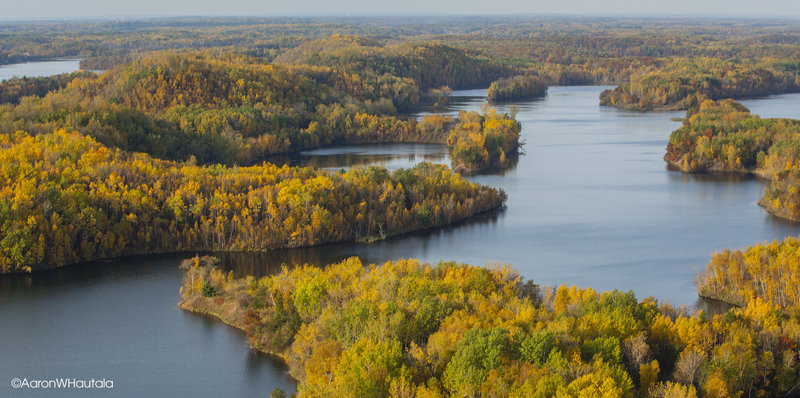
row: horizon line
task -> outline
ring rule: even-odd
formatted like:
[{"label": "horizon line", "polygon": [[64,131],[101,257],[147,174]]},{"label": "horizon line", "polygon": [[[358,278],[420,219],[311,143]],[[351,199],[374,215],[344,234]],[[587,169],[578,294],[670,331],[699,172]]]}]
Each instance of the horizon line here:
[{"label": "horizon line", "polygon": [[777,14],[767,13],[763,14],[741,13],[667,13],[663,14],[641,13],[595,13],[591,14],[569,13],[498,13],[494,14],[480,13],[461,13],[457,14],[432,12],[426,13],[407,13],[382,12],[378,13],[293,13],[252,15],[216,14],[114,14],[91,16],[43,17],[0,18],[1,23],[59,23],[70,22],[74,23],[89,22],[120,22],[170,20],[209,19],[248,20],[283,18],[298,19],[304,18],[327,19],[345,19],[349,18],[358,19],[374,17],[387,18],[481,18],[489,19],[510,18],[518,20],[540,18],[562,18],[633,19],[637,18],[670,20],[668,19],[687,18],[712,20],[716,19],[737,20],[800,20],[800,14]]}]

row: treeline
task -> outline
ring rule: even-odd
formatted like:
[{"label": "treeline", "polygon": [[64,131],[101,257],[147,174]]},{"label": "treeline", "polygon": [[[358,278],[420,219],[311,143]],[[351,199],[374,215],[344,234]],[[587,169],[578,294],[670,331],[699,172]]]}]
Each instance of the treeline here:
[{"label": "treeline", "polygon": [[125,255],[192,250],[258,250],[315,245],[332,242],[380,239],[397,234],[448,224],[501,206],[506,198],[502,191],[471,183],[442,166],[424,163],[411,169],[392,172],[376,167],[332,174],[308,168],[279,167],[269,164],[249,167],[197,166],[190,162],[180,163],[153,159],[149,155],[109,148],[82,134],[58,132],[33,136],[20,132],[0,136],[0,272],[23,271]]},{"label": "treeline", "polygon": [[545,95],[547,88],[546,84],[538,76],[522,75],[517,75],[510,78],[502,78],[492,82],[487,91],[487,96],[489,101],[501,101],[515,99],[524,99],[538,97]]},{"label": "treeline", "polygon": [[611,20],[590,20],[555,18],[520,18],[515,20],[438,18],[391,20],[386,25],[358,18],[324,19],[201,18],[88,24],[6,24],[0,38],[5,45],[0,51],[0,64],[68,55],[90,58],[83,62],[84,67],[106,69],[123,65],[143,53],[162,50],[213,49],[214,54],[235,57],[251,57],[260,61],[329,68],[324,73],[355,75],[370,88],[354,96],[375,102],[388,97],[397,109],[412,109],[426,91],[443,87],[460,88],[489,85],[494,80],[520,74],[538,76],[547,85],[622,84],[618,88],[604,93],[600,101],[606,105],[632,109],[685,109],[707,98],[715,99],[780,93],[800,89],[797,76],[800,45],[792,36],[800,27],[786,21],[767,26],[742,20],[732,25],[715,21],[690,26],[673,21]]},{"label": "treeline", "polygon": [[743,19],[734,23],[724,20],[678,22],[673,19],[606,18],[593,20],[584,18],[527,17],[471,17],[339,18],[163,18],[148,20],[57,23],[8,23],[1,26],[0,38],[4,44],[0,52],[0,64],[66,56],[123,58],[135,52],[184,48],[202,48],[237,49],[243,53],[271,59],[306,41],[339,33],[365,36],[384,41],[416,41],[433,38],[444,43],[472,49],[508,63],[550,62],[577,65],[603,58],[644,58],[684,56],[745,57],[759,57],[796,58],[798,42],[794,34],[799,30],[797,24],[787,20],[764,24],[759,21]]},{"label": "treeline", "polygon": [[668,162],[686,172],[724,171],[753,172],[771,181],[759,203],[772,213],[781,217],[796,220],[800,219],[800,197],[797,192],[800,182],[800,121],[791,119],[762,119],[734,100],[724,100],[717,102],[706,100],[696,107],[688,111],[683,126],[671,134],[665,158]]},{"label": "treeline", "polygon": [[56,91],[67,86],[69,83],[78,78],[91,78],[94,74],[88,71],[77,71],[77,72],[61,74],[45,77],[31,77],[13,78],[6,81],[0,82],[0,104],[5,103],[17,104],[23,96],[35,96],[42,97],[52,91]]},{"label": "treeline", "polygon": [[791,393],[800,379],[800,368],[797,361],[800,324],[796,317],[784,316],[778,308],[760,300],[750,300],[746,305],[712,317],[701,311],[693,314],[649,299],[638,301],[632,293],[606,292],[563,286],[542,291],[530,281],[526,282],[509,266],[486,268],[452,263],[424,264],[412,259],[367,266],[355,258],[323,268],[303,266],[258,280],[249,277],[237,280],[208,265],[214,260],[194,258],[181,288],[181,308],[212,314],[246,331],[254,348],[281,355],[288,364],[290,373],[299,383],[299,396],[388,397],[687,397],[782,396]]},{"label": "treeline", "polygon": [[511,115],[497,112],[494,108],[483,107],[483,113],[460,111],[455,127],[451,131],[446,143],[453,148],[451,155],[451,161],[453,169],[464,173],[472,173],[488,169],[503,169],[508,167],[519,153],[519,149],[524,144],[520,142],[521,124]]},{"label": "treeline", "polygon": [[422,91],[445,86],[452,88],[467,88],[490,84],[495,79],[513,74],[513,68],[494,63],[488,60],[470,56],[466,50],[430,42],[395,44],[383,45],[377,41],[362,37],[333,35],[327,38],[309,41],[289,50],[276,59],[282,63],[326,66],[375,79],[388,74],[399,77],[413,79]]},{"label": "treeline", "polygon": [[800,63],[787,61],[778,62],[762,61],[738,62],[708,58],[674,60],[660,68],[631,75],[629,81],[612,90],[607,90],[600,94],[601,105],[638,110],[663,110],[686,109],[699,104],[705,99],[739,98],[800,91]]}]

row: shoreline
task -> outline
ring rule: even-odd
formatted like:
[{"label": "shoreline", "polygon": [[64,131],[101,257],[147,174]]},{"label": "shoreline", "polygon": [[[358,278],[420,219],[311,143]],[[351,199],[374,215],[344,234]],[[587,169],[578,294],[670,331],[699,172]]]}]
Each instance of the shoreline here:
[{"label": "shoreline", "polygon": [[[202,301],[206,303],[212,302],[211,306],[214,306],[213,302],[215,298],[208,298],[200,296],[194,296],[187,299],[181,299],[177,307],[182,310],[221,321],[222,323],[239,331],[246,335],[245,326],[244,324],[224,315],[224,311],[215,311],[200,305],[196,301]],[[287,358],[284,354],[270,351],[250,345],[250,348],[254,350],[279,360],[288,368]],[[287,371],[287,373],[296,383],[300,382]],[[218,306],[216,309],[220,309]]]},{"label": "shoreline", "polygon": [[[683,170],[681,166],[676,162],[664,159],[668,166],[684,174],[696,174],[700,175],[723,174],[728,174],[751,175],[768,182],[774,181],[769,177],[770,173],[763,170],[739,170],[725,169],[716,167],[710,168],[704,171],[698,171],[692,172]],[[789,215],[784,211],[774,209],[765,205],[765,197],[763,196],[757,200],[756,204],[764,209],[769,214],[780,219],[795,222],[800,222],[800,217],[793,217]]]},{"label": "shoreline", "polygon": [[218,250],[208,248],[177,250],[154,251],[143,253],[131,253],[113,257],[103,258],[54,266],[36,267],[29,272],[17,269],[7,272],[0,272],[0,278],[7,275],[31,275],[39,273],[43,273],[74,266],[87,265],[106,263],[117,260],[149,256],[186,254],[190,256],[197,253],[266,253],[271,251],[297,249],[304,249],[330,245],[349,244],[369,244],[426,232],[458,225],[493,212],[500,212],[506,208],[505,200],[498,205],[457,220],[424,228],[383,235],[370,235],[355,239],[320,243],[315,245],[291,247],[282,247],[259,250]]},{"label": "shoreline", "polygon": [[698,297],[705,300],[710,300],[716,302],[718,302],[731,307],[732,308],[741,308],[745,306],[740,303],[735,302],[733,300],[719,296],[714,296],[703,292],[698,289]]},{"label": "shoreline", "polygon": [[[618,109],[631,111],[646,112],[654,111],[658,112],[673,111],[686,111],[691,107],[686,107],[677,103],[673,103],[650,107],[643,107],[629,103],[619,104],[603,103],[602,93],[601,92],[600,105],[602,106],[606,106]],[[719,98],[707,98],[716,101],[728,98],[736,100],[759,99],[779,95],[800,93],[800,87],[794,89],[763,93],[755,95],[733,96],[723,96]],[[608,91],[612,91],[619,87],[619,86]]]}]

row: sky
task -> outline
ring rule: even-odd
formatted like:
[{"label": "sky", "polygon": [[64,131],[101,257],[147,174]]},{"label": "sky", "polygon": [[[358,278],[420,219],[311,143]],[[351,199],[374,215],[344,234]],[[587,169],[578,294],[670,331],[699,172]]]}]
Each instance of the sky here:
[{"label": "sky", "polygon": [[198,16],[220,16],[371,15],[418,15],[423,14],[484,15],[510,14],[551,15],[624,15],[673,16],[677,15],[762,16],[800,18],[800,1],[796,0],[560,0],[398,0],[392,1],[372,0],[125,0],[0,0],[0,19],[9,20],[61,19],[119,17]]}]

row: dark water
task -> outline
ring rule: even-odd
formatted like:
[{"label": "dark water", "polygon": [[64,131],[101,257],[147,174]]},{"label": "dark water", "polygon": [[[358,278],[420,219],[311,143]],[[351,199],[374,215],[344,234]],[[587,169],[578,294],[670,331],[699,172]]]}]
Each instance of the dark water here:
[{"label": "dark water", "polygon": [[269,161],[278,164],[287,164],[293,166],[310,166],[334,171],[343,168],[368,166],[372,165],[381,166],[391,170],[411,167],[420,162],[428,162],[449,164],[449,153],[446,145],[436,144],[364,144],[324,148],[302,152],[298,154],[272,157]]},{"label": "dark water", "polygon": [[[693,282],[696,272],[704,268],[712,252],[800,234],[800,225],[773,218],[757,205],[765,184],[751,177],[732,175],[697,176],[667,170],[662,158],[668,134],[680,124],[668,120],[684,113],[636,113],[598,107],[598,96],[603,87],[551,87],[546,98],[517,104],[526,146],[515,168],[504,173],[471,177],[476,181],[505,189],[509,196],[507,208],[451,227],[372,244],[333,245],[260,254],[224,254],[225,265],[239,275],[272,273],[282,263],[326,264],[353,255],[375,263],[401,257],[416,257],[427,261],[454,260],[481,265],[508,261],[526,277],[545,285],[568,283],[601,289],[633,289],[639,297],[651,296],[677,304],[695,305],[697,298]],[[26,276],[3,276],[0,285],[0,396],[105,396],[112,397],[171,396],[182,397],[265,396],[276,386],[289,390],[293,386],[280,363],[250,350],[242,333],[216,321],[176,309],[182,273],[177,267],[181,255],[136,258],[74,267]],[[381,163],[391,168],[406,167],[423,160],[448,163],[448,149],[441,145],[366,145],[306,152],[283,161],[335,169]],[[12,377],[43,378],[65,377],[114,379],[113,391],[14,390],[9,387]],[[799,95],[743,101],[750,108],[767,116],[800,117]],[[458,92],[449,111],[480,108],[484,91]]]},{"label": "dark water", "polygon": [[[246,337],[240,332],[216,320],[177,309],[178,291],[183,272],[175,267],[183,256],[171,255],[129,259],[97,264],[88,264],[29,275],[3,276],[0,284],[0,397],[265,397],[275,386],[292,391],[294,385],[281,362],[249,349]],[[61,377],[108,379],[115,381],[112,390],[14,390],[9,385],[14,377],[33,379],[49,379]]]},{"label": "dark water", "polygon": [[37,77],[48,76],[57,74],[74,72],[80,69],[80,59],[66,59],[62,60],[56,60],[16,64],[0,65],[0,82],[16,77]]}]

